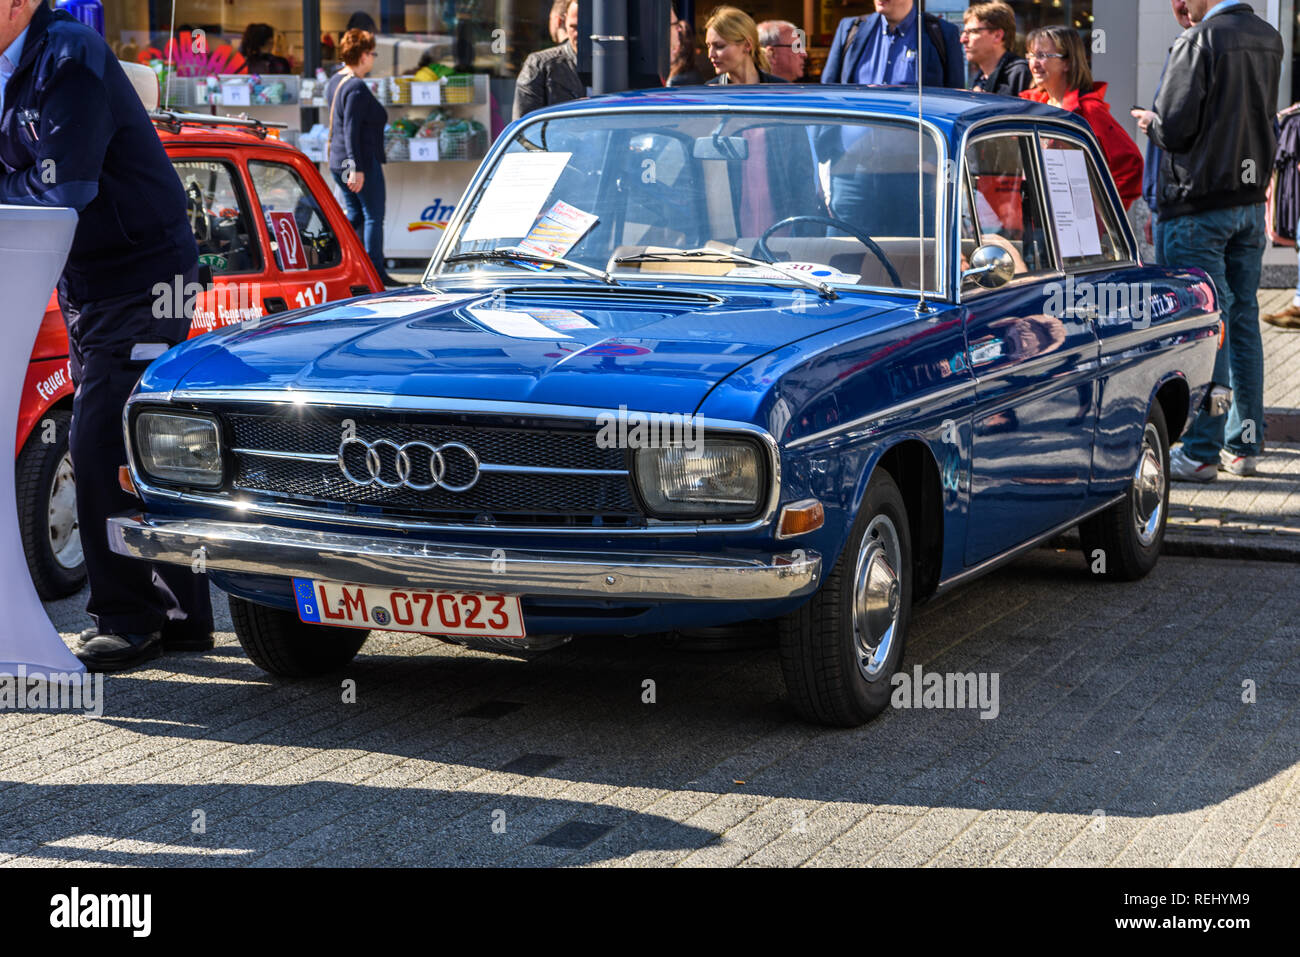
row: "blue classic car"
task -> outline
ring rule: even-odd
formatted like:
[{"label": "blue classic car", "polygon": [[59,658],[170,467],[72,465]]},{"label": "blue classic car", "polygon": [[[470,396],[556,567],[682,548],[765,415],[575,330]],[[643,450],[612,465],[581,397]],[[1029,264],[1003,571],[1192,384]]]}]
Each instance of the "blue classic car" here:
[{"label": "blue classic car", "polygon": [[926,96],[920,119],[916,89],[763,86],[643,92],[572,103],[535,113],[505,130],[460,203],[420,286],[247,322],[179,345],[150,366],[125,412],[131,478],[144,509],[111,520],[113,547],[122,554],[204,568],[229,596],[237,636],[252,660],[276,676],[314,675],[349,663],[372,629],[433,634],[484,648],[541,649],[576,633],[636,634],[775,620],[792,707],[811,721],[854,726],[885,708],[903,652],[911,607],[1077,524],[1090,570],[1109,579],[1139,579],[1156,563],[1166,522],[1169,447],[1204,400],[1221,334],[1214,290],[1202,272],[1144,265],[1094,136],[1078,116],[1024,101],[951,92]]}]

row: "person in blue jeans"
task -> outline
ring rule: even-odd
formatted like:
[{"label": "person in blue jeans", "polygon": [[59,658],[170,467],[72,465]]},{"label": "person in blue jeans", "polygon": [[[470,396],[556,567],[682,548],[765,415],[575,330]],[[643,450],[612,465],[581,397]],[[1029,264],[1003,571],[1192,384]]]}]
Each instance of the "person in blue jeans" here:
[{"label": "person in blue jeans", "polygon": [[1134,110],[1140,128],[1162,152],[1157,180],[1161,257],[1166,265],[1203,268],[1215,284],[1227,337],[1216,359],[1212,382],[1232,390],[1232,405],[1226,416],[1200,410],[1180,445],[1170,451],[1170,472],[1175,480],[1202,482],[1215,481],[1220,468],[1237,475],[1254,475],[1263,446],[1263,359],[1257,296],[1266,239],[1264,206],[1268,174],[1276,146],[1273,122],[1284,47],[1280,34],[1245,3],[1232,0],[1186,0],[1191,26],[1176,40],[1170,53],[1153,111]]},{"label": "person in blue jeans", "polygon": [[361,238],[365,249],[386,287],[400,285],[386,273],[383,249],[383,229],[386,195],[382,166],[384,159],[383,131],[387,121],[386,111],[363,81],[373,68],[375,60],[375,41],[372,33],[361,29],[349,29],[340,42],[339,55],[345,66],[330,81],[325,91],[329,107],[329,166],[335,182],[341,187],[344,210],[351,224]]}]

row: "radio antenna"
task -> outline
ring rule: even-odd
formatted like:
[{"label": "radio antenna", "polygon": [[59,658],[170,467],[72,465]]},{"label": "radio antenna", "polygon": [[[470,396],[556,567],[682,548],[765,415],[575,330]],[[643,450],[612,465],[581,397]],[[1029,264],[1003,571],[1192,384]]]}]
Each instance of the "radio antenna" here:
[{"label": "radio antenna", "polygon": [[[924,179],[924,144],[925,136],[923,122],[924,39],[927,35],[925,16],[925,0],[918,0],[916,25],[918,46],[916,64],[918,99],[918,233],[919,255],[918,259],[920,272],[919,280],[919,299],[916,309],[918,315],[927,314],[930,310],[926,302]],[[942,51],[936,51],[942,58]]]},{"label": "radio antenna", "polygon": [[165,109],[171,106],[170,99],[170,89],[174,70],[172,64],[176,42],[175,34],[176,0],[173,0],[171,7],[171,18],[169,38],[167,46],[165,71],[166,78],[163,107]]}]

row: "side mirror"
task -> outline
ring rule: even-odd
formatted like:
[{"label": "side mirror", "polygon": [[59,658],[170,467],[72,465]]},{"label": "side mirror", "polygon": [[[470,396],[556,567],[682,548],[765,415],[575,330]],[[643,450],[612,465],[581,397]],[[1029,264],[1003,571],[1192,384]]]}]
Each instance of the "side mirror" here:
[{"label": "side mirror", "polygon": [[1011,254],[1000,245],[986,244],[976,249],[970,257],[970,268],[962,272],[962,280],[973,279],[977,284],[986,288],[997,288],[1009,282],[1014,277],[1015,267]]}]

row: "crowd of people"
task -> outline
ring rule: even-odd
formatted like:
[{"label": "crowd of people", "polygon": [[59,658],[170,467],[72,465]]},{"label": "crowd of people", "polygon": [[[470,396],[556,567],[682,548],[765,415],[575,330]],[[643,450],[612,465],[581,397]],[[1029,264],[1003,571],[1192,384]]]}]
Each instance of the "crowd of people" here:
[{"label": "crowd of people", "polygon": [[[1267,168],[1277,146],[1273,115],[1284,49],[1280,35],[1241,0],[1170,0],[1173,15],[1184,32],[1172,46],[1151,111],[1133,108],[1132,115],[1149,140],[1146,157],[1110,110],[1106,82],[1094,79],[1080,32],[1066,25],[1033,29],[1020,46],[1014,10],[1003,0],[971,2],[960,29],[946,18],[918,10],[915,0],[875,0],[875,13],[840,20],[819,79],[822,84],[922,84],[1025,99],[1078,113],[1094,132],[1126,210],[1142,195],[1151,213],[1148,231],[1156,261],[1203,268],[1215,282],[1227,330],[1213,382],[1232,391],[1228,415],[1201,412],[1171,458],[1171,474],[1176,480],[1208,482],[1222,469],[1239,475],[1254,474],[1263,448],[1263,364],[1257,298],[1266,234],[1264,218],[1267,172],[1243,176],[1243,162]],[[802,82],[807,61],[806,37],[785,20],[758,23],[736,6],[719,6],[707,18],[703,47],[716,76],[706,80],[697,56],[692,25],[672,14],[670,85]],[[515,104],[516,119],[531,109],[585,95],[576,68],[576,31],[558,47],[530,56],[521,74]],[[853,169],[831,176],[830,207],[850,211],[859,200]],[[1293,307],[1267,319],[1281,326],[1300,326],[1300,288]],[[560,0],[551,14],[554,25],[561,8],[576,26],[577,1]]]}]

